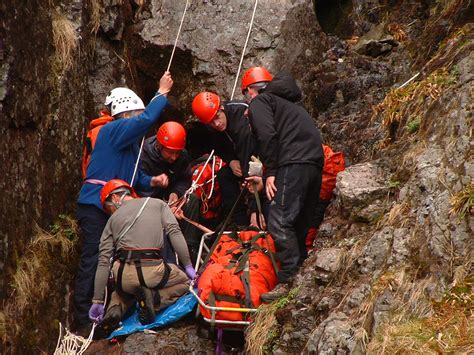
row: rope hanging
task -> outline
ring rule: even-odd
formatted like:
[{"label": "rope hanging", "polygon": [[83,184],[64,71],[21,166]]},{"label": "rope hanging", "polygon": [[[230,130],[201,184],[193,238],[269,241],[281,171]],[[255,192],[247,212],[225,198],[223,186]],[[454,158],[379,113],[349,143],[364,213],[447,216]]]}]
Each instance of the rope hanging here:
[{"label": "rope hanging", "polygon": [[174,55],[178,40],[179,37],[181,32],[182,27],[186,13],[189,4],[189,0],[187,0],[186,3],[185,9],[184,9],[180,24],[172,52],[168,66],[166,71],[169,71],[171,66],[171,65]]},{"label": "rope hanging", "polygon": [[[182,27],[189,4],[189,0],[187,0],[186,3],[182,16],[178,30],[175,40],[173,48],[168,65],[166,71],[168,72],[170,69],[174,56],[175,51],[177,46],[177,44],[181,31]],[[130,186],[133,186],[134,179],[138,168],[139,161],[141,154],[144,142],[145,137],[143,137],[141,143],[138,156],[135,165],[134,170],[130,184]],[[164,92],[153,97],[150,101],[151,102],[156,98],[164,94]]]},{"label": "rope hanging", "polygon": [[130,184],[130,186],[133,186],[135,176],[136,176],[137,171],[141,154],[145,138],[145,136],[144,136],[141,141],[141,143],[137,159],[135,165],[134,170]]},{"label": "rope hanging", "polygon": [[[65,332],[63,336],[63,327],[61,323],[59,323],[59,335],[57,344],[54,355],[68,355],[73,354],[82,355],[87,349],[92,342],[95,329],[98,324],[93,323],[91,331],[87,339],[73,333],[68,329],[64,327]],[[166,71],[169,71],[171,66],[177,44],[181,31],[187,9],[189,4],[189,0],[187,0],[178,31],[168,66]],[[143,136],[140,147],[139,152],[130,184],[132,187],[136,175],[145,137]],[[152,98],[150,102],[157,98],[165,93],[160,93]]]},{"label": "rope hanging", "polygon": [[251,19],[247,36],[242,53],[238,69],[233,88],[232,93],[230,99],[231,100],[233,99],[238,81],[240,74],[241,69],[247,46],[249,40],[253,25],[255,15],[258,3],[258,0],[255,0],[255,3],[252,16]]}]

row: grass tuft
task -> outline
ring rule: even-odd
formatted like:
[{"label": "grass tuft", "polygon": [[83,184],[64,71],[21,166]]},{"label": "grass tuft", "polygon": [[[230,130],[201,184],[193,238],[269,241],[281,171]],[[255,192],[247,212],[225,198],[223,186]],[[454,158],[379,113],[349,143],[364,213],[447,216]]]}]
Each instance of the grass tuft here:
[{"label": "grass tuft", "polygon": [[98,31],[100,27],[100,20],[102,15],[103,9],[103,5],[101,0],[90,0],[91,11],[90,24],[91,33],[95,35]]},{"label": "grass tuft", "polygon": [[467,185],[464,189],[451,197],[450,200],[451,209],[449,210],[450,215],[457,215],[461,220],[468,214],[472,215],[474,207],[474,183],[470,183],[472,184]]},{"label": "grass tuft", "polygon": [[373,107],[373,113],[372,120],[381,117],[383,125],[391,138],[395,135],[399,127],[408,124],[407,131],[413,133],[418,130],[422,122],[422,111],[427,100],[437,100],[445,89],[456,82],[457,78],[453,73],[446,68],[441,68],[430,75],[424,80],[411,83],[402,88],[398,88],[391,91],[387,94],[383,102]]},{"label": "grass tuft", "polygon": [[[67,318],[68,313],[69,285],[73,277],[73,273],[77,264],[76,258],[77,254],[76,246],[78,242],[77,227],[76,221],[68,216],[60,215],[56,223],[47,231],[36,226],[34,236],[28,245],[24,254],[17,262],[17,268],[13,276],[12,287],[12,294],[6,302],[4,307],[5,317],[8,321],[7,333],[5,337],[12,346],[12,351],[20,353],[40,349],[47,352],[49,347],[55,345],[47,343],[51,340],[51,331],[57,332],[55,320]],[[33,329],[37,330],[25,339],[25,329]]]},{"label": "grass tuft", "polygon": [[[411,312],[405,303],[397,313],[401,312],[402,316],[398,316],[383,324],[367,347],[367,353],[388,354],[436,354],[445,353],[468,354],[474,352],[474,275],[471,274],[455,286],[450,288],[445,294],[442,300],[431,304],[432,313],[420,312]],[[429,283],[416,287],[419,299],[423,298]]]},{"label": "grass tuft", "polygon": [[52,24],[54,45],[56,49],[55,57],[55,61],[62,71],[69,69],[73,64],[74,53],[79,44],[79,39],[75,29],[73,23],[64,16],[56,11],[54,11],[52,17]]},{"label": "grass tuft", "polygon": [[275,315],[276,312],[286,306],[295,298],[299,291],[299,287],[291,289],[288,295],[277,300],[269,304],[264,304],[259,307],[251,324],[248,328],[246,334],[246,349],[249,354],[254,355],[261,355],[265,353],[271,353],[271,345],[273,341],[278,335],[278,324]]}]

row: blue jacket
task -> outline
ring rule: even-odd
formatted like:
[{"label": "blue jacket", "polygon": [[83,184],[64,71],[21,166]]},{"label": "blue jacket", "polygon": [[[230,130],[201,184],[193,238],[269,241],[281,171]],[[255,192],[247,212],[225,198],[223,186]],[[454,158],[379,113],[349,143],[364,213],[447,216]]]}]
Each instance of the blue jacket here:
[{"label": "blue jacket", "polygon": [[[150,102],[143,113],[131,118],[114,120],[102,127],[99,133],[93,150],[85,179],[96,179],[106,181],[116,178],[129,182],[131,181],[139,150],[138,141],[158,120],[162,111],[168,102],[165,96],[159,96]],[[80,191],[78,203],[93,205],[101,209],[100,194],[103,185],[84,183]],[[151,177],[144,174],[138,169],[134,182],[134,187],[138,187],[139,190],[151,190],[150,184]]]}]

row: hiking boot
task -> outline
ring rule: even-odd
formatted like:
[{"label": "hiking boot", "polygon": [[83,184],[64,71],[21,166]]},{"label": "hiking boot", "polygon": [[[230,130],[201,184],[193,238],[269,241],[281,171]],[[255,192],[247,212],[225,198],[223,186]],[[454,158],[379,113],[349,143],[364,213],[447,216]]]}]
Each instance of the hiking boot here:
[{"label": "hiking boot", "polygon": [[103,320],[96,326],[93,338],[95,340],[109,337],[112,332],[119,327],[120,323],[122,319],[122,311],[120,305],[115,305],[108,309]]},{"label": "hiking boot", "polygon": [[155,319],[155,315],[153,301],[153,297],[152,290],[148,288],[144,287],[137,287],[134,292],[135,297],[138,303],[138,316],[140,323],[144,325],[152,323]]},{"label": "hiking boot", "polygon": [[287,296],[289,292],[289,285],[286,283],[278,283],[274,289],[268,292],[261,295],[260,298],[264,303],[270,303],[283,297]]}]

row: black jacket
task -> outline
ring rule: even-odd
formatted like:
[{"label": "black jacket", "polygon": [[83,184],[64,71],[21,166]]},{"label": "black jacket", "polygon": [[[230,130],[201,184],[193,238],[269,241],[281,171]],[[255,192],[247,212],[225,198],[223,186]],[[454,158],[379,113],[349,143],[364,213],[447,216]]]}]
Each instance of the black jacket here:
[{"label": "black jacket", "polygon": [[252,100],[249,106],[249,118],[258,142],[258,152],[265,166],[265,176],[276,176],[277,168],[290,164],[300,163],[307,164],[312,164],[322,167],[324,160],[320,133],[309,113],[297,103],[301,98],[301,92],[294,79],[288,74],[283,72],[277,74],[264,90]]},{"label": "black jacket", "polygon": [[214,146],[217,154],[227,163],[233,160],[239,160],[241,165],[243,176],[247,176],[248,170],[248,163],[251,156],[256,154],[256,139],[252,133],[248,118],[245,112],[248,108],[247,104],[241,101],[230,101],[223,104],[224,110],[227,120],[227,126],[225,131],[215,133]]},{"label": "black jacket", "polygon": [[167,174],[169,181],[168,188],[164,189],[155,186],[150,196],[162,199],[164,198],[168,198],[170,193],[176,193],[179,197],[182,196],[191,185],[192,175],[189,156],[186,150],[182,151],[178,159],[172,164],[165,161],[162,157],[160,152],[156,147],[156,137],[154,136],[145,140],[142,153],[140,159],[141,168],[144,173],[151,176],[156,176],[163,173]]}]

